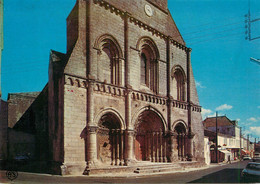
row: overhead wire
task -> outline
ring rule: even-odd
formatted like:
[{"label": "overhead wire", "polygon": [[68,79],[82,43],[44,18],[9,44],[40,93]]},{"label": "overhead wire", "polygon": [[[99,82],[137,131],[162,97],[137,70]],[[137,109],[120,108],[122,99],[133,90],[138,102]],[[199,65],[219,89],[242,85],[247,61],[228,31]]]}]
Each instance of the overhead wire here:
[{"label": "overhead wire", "polygon": [[245,32],[241,33],[229,35],[226,35],[221,37],[213,38],[214,39],[203,40],[196,42],[189,43],[189,45],[198,44],[199,43],[211,41],[221,39],[226,37],[230,37],[234,36],[243,35],[244,33]]},{"label": "overhead wire", "polygon": [[227,26],[240,24],[243,22],[240,21],[238,22],[237,22],[229,24],[222,25],[213,27],[206,29],[204,29],[192,32],[182,34],[183,36],[186,35],[190,35],[191,34],[204,32],[210,30],[212,30],[218,28],[227,27]]},{"label": "overhead wire", "polygon": [[[204,23],[197,25],[193,24],[193,26],[189,26],[182,29],[185,29],[183,31],[186,29],[188,29],[196,27],[201,27],[199,28],[203,27],[213,24],[215,24],[221,20],[214,20],[216,21],[212,21],[210,22]],[[226,20],[224,21],[233,20],[240,18],[240,19],[244,17],[244,15],[242,16],[237,17],[239,16],[232,16],[232,18],[229,17],[228,19],[224,19]]]},{"label": "overhead wire", "polygon": [[242,28],[244,27],[235,27],[237,28],[228,29],[223,31],[210,33],[208,34],[202,35],[195,37],[187,38],[185,39],[189,40],[195,39],[207,36],[218,35],[220,33],[231,32],[229,31],[237,30]]}]

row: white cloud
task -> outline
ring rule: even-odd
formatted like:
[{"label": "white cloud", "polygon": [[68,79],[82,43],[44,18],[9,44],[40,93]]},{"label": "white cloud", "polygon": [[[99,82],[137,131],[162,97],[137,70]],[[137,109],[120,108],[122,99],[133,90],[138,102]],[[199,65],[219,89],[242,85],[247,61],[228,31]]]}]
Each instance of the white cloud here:
[{"label": "white cloud", "polygon": [[246,120],[248,121],[255,122],[257,122],[257,119],[253,117],[250,118]]},{"label": "white cloud", "polygon": [[205,109],[203,107],[201,113],[204,120],[208,115],[209,117],[209,113],[210,114],[213,112],[209,109]]},{"label": "white cloud", "polygon": [[201,82],[195,81],[196,87],[201,88],[207,88],[201,84]]},{"label": "white cloud", "polygon": [[236,119],[237,123],[238,122],[242,119],[237,118],[239,119]]},{"label": "white cloud", "polygon": [[260,127],[250,127],[250,131],[253,135],[258,136],[260,135]]},{"label": "white cloud", "polygon": [[216,110],[228,110],[233,108],[233,106],[225,104],[222,105],[216,108]]}]

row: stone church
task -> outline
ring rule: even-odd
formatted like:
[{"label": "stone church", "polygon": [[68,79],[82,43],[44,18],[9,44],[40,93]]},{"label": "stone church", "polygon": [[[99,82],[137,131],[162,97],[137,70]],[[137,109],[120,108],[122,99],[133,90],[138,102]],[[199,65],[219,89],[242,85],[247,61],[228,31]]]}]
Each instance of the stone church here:
[{"label": "stone church", "polygon": [[167,0],[78,0],[67,19],[67,54],[51,51],[49,67],[49,82],[27,111],[30,115],[20,119],[13,129],[26,130],[35,135],[35,159],[44,162],[48,161],[48,167],[54,173],[69,174],[78,172],[86,174],[91,173],[91,169],[115,166],[123,167],[145,162],[163,163],[188,162],[195,161],[204,163],[204,137],[201,112],[191,65],[191,49],[187,47],[167,7]]}]

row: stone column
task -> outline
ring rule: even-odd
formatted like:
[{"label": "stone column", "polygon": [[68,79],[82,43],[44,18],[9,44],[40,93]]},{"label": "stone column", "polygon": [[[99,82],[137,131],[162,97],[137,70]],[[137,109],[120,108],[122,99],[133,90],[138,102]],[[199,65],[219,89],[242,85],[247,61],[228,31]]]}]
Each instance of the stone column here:
[{"label": "stone column", "polygon": [[155,162],[158,162],[158,135],[156,131],[154,134],[154,150],[155,158]]},{"label": "stone column", "polygon": [[148,132],[149,139],[147,140],[149,141],[148,145],[149,143],[148,148],[148,160],[151,161],[152,161],[152,156],[151,151],[152,153],[151,149],[152,151],[152,141],[151,143],[152,136],[151,132]]},{"label": "stone column", "polygon": [[194,134],[191,129],[191,118],[192,120],[191,113],[191,107],[192,109],[191,102],[191,96],[190,81],[191,71],[190,62],[190,58],[191,50],[190,48],[186,48],[187,62],[187,95],[188,111],[188,140],[187,157],[188,157],[187,159],[188,161],[192,161],[193,157],[192,153],[193,147],[193,142],[192,140],[194,136]]},{"label": "stone column", "polygon": [[149,133],[145,132],[145,146],[144,144],[145,150],[145,160],[148,160],[148,156],[149,150],[148,152],[149,148],[149,143],[148,134]]},{"label": "stone column", "polygon": [[114,163],[114,143],[115,145],[114,140],[114,130],[111,130],[110,134],[111,146],[111,165],[115,164]]},{"label": "stone column", "polygon": [[122,130],[119,132],[120,136],[119,134],[120,138],[119,143],[120,141],[119,148],[120,151],[119,152],[119,158],[120,162],[119,165],[123,165],[122,161],[123,159],[123,144],[124,146],[123,141],[124,143],[123,131]]},{"label": "stone column", "polygon": [[155,161],[154,152],[154,132],[151,132],[151,161],[154,162]]},{"label": "stone column", "polygon": [[133,159],[133,155],[134,151],[133,153],[134,136],[134,130],[129,130],[129,129],[125,131],[125,154],[124,163],[125,161],[124,165],[129,165],[132,159]]},{"label": "stone column", "polygon": [[120,130],[117,130],[116,133],[116,165],[119,165],[120,163]]},{"label": "stone column", "polygon": [[181,160],[184,161],[184,135],[182,132],[180,136],[181,136]]},{"label": "stone column", "polygon": [[169,133],[171,146],[170,144],[170,150],[169,161],[172,162],[177,161],[178,159],[178,150],[177,148],[178,144],[177,139],[178,135],[172,131]]},{"label": "stone column", "polygon": [[87,122],[86,129],[87,133],[86,142],[86,154],[87,167],[89,167],[94,164],[93,163],[97,161],[97,131],[98,127],[94,124],[93,119],[94,115],[94,99],[93,94],[94,82],[91,80],[90,79],[88,83],[87,96]]},{"label": "stone column", "polygon": [[113,137],[114,141],[114,165],[117,165],[117,138],[116,131],[115,129]]},{"label": "stone column", "polygon": [[88,126],[87,129],[86,146],[87,149],[86,150],[87,160],[86,158],[87,162],[87,166],[88,168],[94,165],[97,160],[97,133],[98,127],[94,126]]},{"label": "stone column", "polygon": [[187,159],[188,161],[192,161],[193,157],[193,153],[192,155],[193,149],[193,141],[194,133],[190,132],[189,134],[188,132],[187,139],[188,137],[187,145],[188,143],[187,150]]},{"label": "stone column", "polygon": [[163,147],[162,136],[163,134],[160,130],[159,135],[159,162],[163,162],[163,154],[162,147]]},{"label": "stone column", "polygon": [[167,149],[168,143],[167,142],[167,138],[166,134],[164,134],[163,139],[163,162],[167,162]]},{"label": "stone column", "polygon": [[186,159],[187,157],[187,149],[188,143],[187,145],[188,139],[187,138],[187,134],[185,134],[184,137],[184,155]]}]

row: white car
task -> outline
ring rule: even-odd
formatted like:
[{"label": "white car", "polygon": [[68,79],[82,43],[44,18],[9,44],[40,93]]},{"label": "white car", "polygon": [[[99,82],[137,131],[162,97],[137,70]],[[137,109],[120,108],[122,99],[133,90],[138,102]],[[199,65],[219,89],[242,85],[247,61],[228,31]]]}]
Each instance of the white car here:
[{"label": "white car", "polygon": [[251,160],[251,157],[247,155],[246,154],[243,158],[243,160]]},{"label": "white car", "polygon": [[242,172],[242,179],[246,182],[260,182],[260,163],[256,162],[249,162],[246,167]]}]

